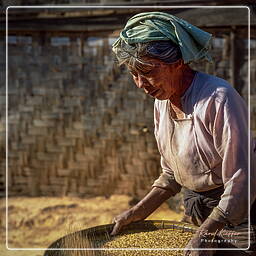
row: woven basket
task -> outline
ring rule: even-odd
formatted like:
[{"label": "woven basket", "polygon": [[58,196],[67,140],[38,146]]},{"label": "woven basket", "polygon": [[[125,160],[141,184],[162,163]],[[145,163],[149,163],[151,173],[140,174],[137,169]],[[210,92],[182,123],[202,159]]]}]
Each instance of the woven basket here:
[{"label": "woven basket", "polygon": [[[109,224],[107,225],[102,225],[93,227],[75,232],[61,238],[51,244],[44,254],[44,256],[63,256],[70,255],[68,250],[58,250],[62,248],[65,249],[70,248],[71,250],[75,248],[101,248],[102,244],[110,239],[110,234],[115,224]],[[148,232],[160,229],[177,230],[181,230],[185,232],[189,232],[196,233],[197,227],[188,223],[172,221],[162,220],[147,220],[129,224],[125,227],[119,235],[130,233],[143,232],[149,231]],[[90,253],[90,251],[84,251],[85,252],[78,255],[97,255],[97,253]],[[53,250],[56,248],[57,250]]]}]

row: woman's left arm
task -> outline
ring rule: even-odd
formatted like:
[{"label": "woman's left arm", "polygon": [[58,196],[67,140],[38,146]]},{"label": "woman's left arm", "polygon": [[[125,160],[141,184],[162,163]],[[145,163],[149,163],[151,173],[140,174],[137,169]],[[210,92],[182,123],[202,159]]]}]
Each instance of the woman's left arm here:
[{"label": "woman's left arm", "polygon": [[[215,148],[222,160],[222,179],[224,186],[224,192],[218,205],[212,212],[209,217],[210,218],[217,221],[231,224],[235,226],[241,223],[248,215],[248,210],[250,209],[250,205],[248,205],[248,197],[251,196],[251,204],[256,196],[255,189],[250,187],[250,173],[252,178],[255,177],[255,170],[252,165],[250,172],[249,157],[250,153],[252,157],[253,148],[252,147],[252,141],[248,127],[248,110],[244,101],[233,88],[227,88],[223,93],[221,100],[216,100],[215,106],[217,111],[212,121],[213,125],[213,139]],[[250,142],[251,147],[248,146]]]},{"label": "woman's left arm", "polygon": [[[248,215],[248,211],[250,207],[248,204],[248,196],[250,192],[251,203],[255,200],[256,194],[255,184],[250,188],[249,179],[255,180],[255,167],[251,164],[251,172],[249,172],[248,153],[248,146],[251,141],[248,126],[248,111],[244,101],[233,88],[225,87],[215,95],[214,104],[207,110],[215,115],[209,115],[208,123],[211,127],[212,134],[215,148],[222,160],[222,179],[224,186],[224,192],[217,207],[215,207],[210,215],[201,226],[193,238],[188,245],[184,255],[189,256],[213,255],[213,251],[201,250],[189,250],[189,248],[216,248],[212,242],[213,235],[224,227],[226,223],[237,225],[241,223]],[[252,163],[253,159],[252,153],[254,149],[251,147],[250,151]]]}]

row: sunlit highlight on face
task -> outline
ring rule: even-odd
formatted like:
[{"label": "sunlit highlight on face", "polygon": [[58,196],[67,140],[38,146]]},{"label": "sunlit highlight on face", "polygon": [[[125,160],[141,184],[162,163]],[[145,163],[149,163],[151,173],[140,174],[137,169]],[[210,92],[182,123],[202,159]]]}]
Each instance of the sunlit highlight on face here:
[{"label": "sunlit highlight on face", "polygon": [[135,83],[138,88],[144,89],[145,93],[151,96],[160,100],[164,100],[170,98],[175,92],[175,86],[177,82],[180,78],[179,74],[176,63],[168,64],[156,59],[150,58],[146,58],[146,64],[140,64],[136,66],[136,68],[128,66],[129,71],[132,76]]}]

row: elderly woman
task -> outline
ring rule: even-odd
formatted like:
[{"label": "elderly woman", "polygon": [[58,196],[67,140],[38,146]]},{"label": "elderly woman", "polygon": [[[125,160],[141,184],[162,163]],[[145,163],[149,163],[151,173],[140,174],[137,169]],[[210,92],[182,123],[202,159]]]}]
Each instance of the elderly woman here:
[{"label": "elderly woman", "polygon": [[[251,173],[248,164],[248,135],[248,111],[245,103],[236,91],[223,79],[192,70],[187,63],[204,59],[211,60],[208,50],[212,36],[181,19],[169,14],[160,12],[150,12],[137,14],[128,21],[120,36],[113,46],[114,51],[120,64],[125,64],[130,72],[137,87],[143,89],[145,93],[155,98],[154,111],[155,135],[161,157],[162,175],[154,182],[152,190],[136,205],[118,216],[114,219],[115,225],[111,235],[117,234],[126,224],[145,219],[166,200],[180,192],[184,187],[184,195],[185,219],[197,225],[199,229],[187,246],[184,255],[213,255],[214,250],[206,250],[210,248],[216,248],[216,241],[221,245],[220,241],[210,235],[215,234],[222,235],[239,230],[231,242],[222,246],[249,248],[248,235],[248,215],[252,224],[256,224],[255,200],[256,196],[255,183],[251,186],[250,197],[250,202],[248,206],[249,172],[255,182],[255,168],[251,167]],[[255,239],[252,235],[254,231],[250,225],[251,235],[251,247],[247,254],[256,255],[252,248],[255,244]],[[251,160],[255,158],[251,149],[250,151]],[[206,248],[203,250],[194,250],[199,248]],[[232,255],[238,255],[235,250]]]}]

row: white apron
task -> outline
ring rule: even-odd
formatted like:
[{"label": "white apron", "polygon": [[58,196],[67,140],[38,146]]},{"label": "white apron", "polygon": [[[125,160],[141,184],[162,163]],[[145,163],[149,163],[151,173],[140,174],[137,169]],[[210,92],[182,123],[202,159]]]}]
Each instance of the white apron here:
[{"label": "white apron", "polygon": [[[165,136],[158,137],[158,147],[161,154],[169,168],[173,171],[176,181],[181,185],[191,190],[200,192],[213,189],[223,185],[221,177],[217,176],[214,171],[209,168],[203,158],[203,156],[198,145],[197,138],[193,121],[193,114],[187,116],[183,119],[173,119],[170,115],[171,105],[167,104],[169,110],[161,114],[161,117],[159,125],[159,134],[165,134]],[[164,116],[168,114],[168,119]],[[166,121],[161,123],[161,119]],[[170,120],[167,123],[166,120]]]}]

